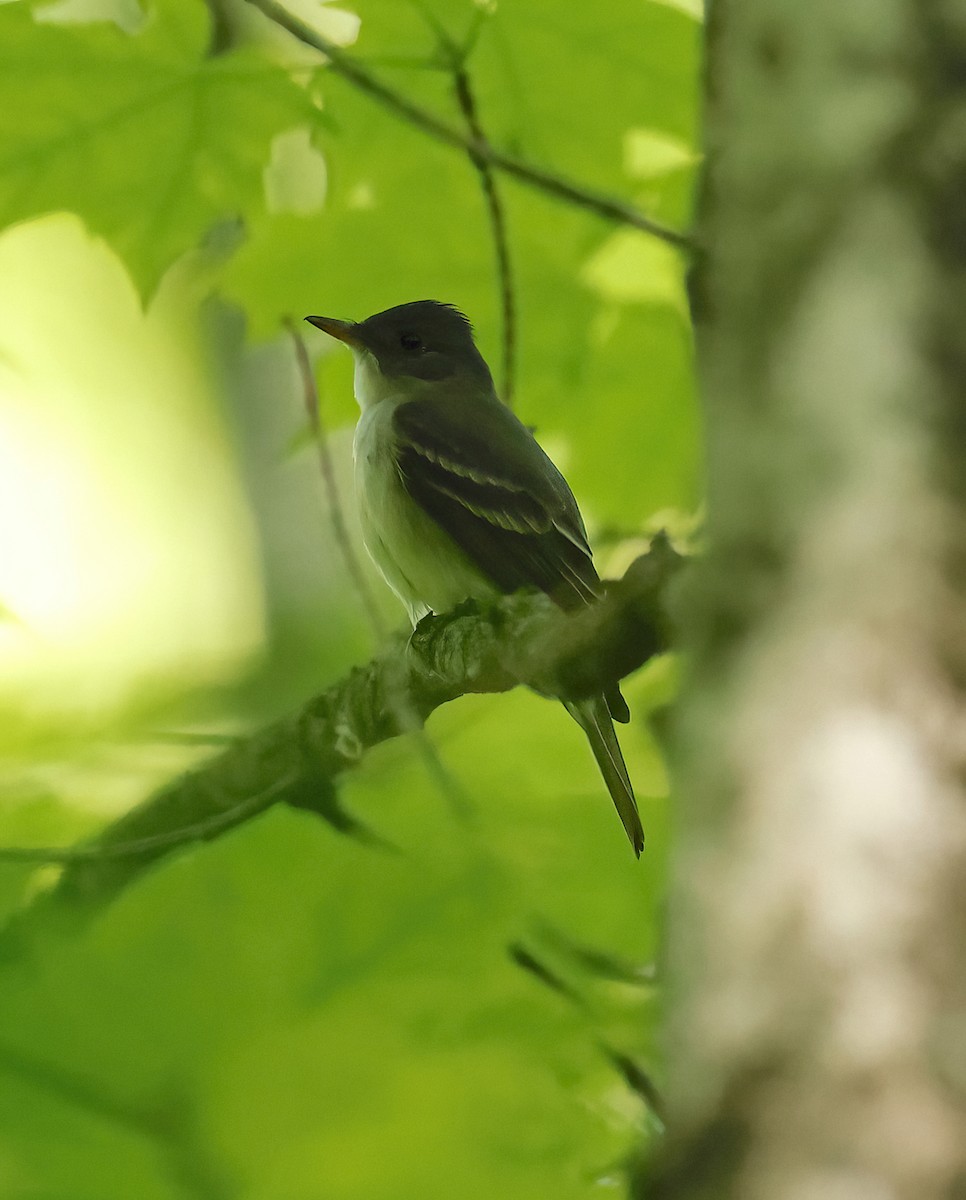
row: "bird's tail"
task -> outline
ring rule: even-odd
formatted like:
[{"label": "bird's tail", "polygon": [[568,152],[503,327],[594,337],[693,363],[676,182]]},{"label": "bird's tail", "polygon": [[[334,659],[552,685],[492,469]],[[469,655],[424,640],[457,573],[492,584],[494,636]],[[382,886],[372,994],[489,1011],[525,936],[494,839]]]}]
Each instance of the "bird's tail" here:
[{"label": "bird's tail", "polygon": [[582,728],[589,742],[600,770],[635,853],[639,858],[644,846],[644,833],[632,788],[604,695],[585,700],[565,703],[566,709]]}]

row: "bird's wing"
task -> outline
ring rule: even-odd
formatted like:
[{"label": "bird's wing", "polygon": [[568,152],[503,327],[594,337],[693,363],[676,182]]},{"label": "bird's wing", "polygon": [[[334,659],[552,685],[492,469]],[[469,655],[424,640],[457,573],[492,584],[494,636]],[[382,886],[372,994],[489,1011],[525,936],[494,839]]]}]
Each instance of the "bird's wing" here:
[{"label": "bird's wing", "polygon": [[483,573],[506,593],[530,586],[548,593],[562,608],[575,608],[596,598],[600,588],[579,510],[567,484],[525,426],[495,398],[420,398],[400,404],[394,414],[394,451],[397,469],[410,497],[451,537]]}]

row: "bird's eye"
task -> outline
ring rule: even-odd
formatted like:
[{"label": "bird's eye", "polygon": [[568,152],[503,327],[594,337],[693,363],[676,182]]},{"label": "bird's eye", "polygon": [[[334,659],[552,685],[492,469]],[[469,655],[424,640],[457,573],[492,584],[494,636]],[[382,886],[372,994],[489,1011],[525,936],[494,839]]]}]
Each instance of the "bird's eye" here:
[{"label": "bird's eye", "polygon": [[423,344],[418,335],[411,333],[403,333],[400,337],[400,344],[402,348],[408,351],[417,351],[423,349]]}]

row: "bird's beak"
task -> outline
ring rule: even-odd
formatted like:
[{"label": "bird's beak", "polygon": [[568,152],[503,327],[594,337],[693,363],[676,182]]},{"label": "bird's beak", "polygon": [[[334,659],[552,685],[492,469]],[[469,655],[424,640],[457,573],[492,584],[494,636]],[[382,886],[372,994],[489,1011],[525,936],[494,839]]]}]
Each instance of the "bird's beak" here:
[{"label": "bird's beak", "polygon": [[353,332],[355,328],[354,323],[333,318],[318,316],[307,316],[305,320],[335,338],[347,344],[352,348],[362,348],[362,340]]}]

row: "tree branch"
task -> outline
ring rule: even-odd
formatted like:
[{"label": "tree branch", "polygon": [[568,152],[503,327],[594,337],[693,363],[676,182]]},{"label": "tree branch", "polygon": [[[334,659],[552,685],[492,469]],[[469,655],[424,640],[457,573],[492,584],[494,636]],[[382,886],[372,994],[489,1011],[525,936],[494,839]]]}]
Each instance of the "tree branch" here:
[{"label": "tree branch", "polygon": [[[521,593],[481,606],[466,604],[448,614],[424,619],[409,639],[395,638],[375,658],[305,704],[300,711],[239,740],[199,768],[167,784],[85,846],[49,853],[51,860],[69,860],[54,893],[60,898],[85,904],[103,903],[174,846],[188,841],[209,840],[280,801],[312,809],[347,833],[361,828],[339,808],[334,796],[337,776],[353,767],[373,745],[420,727],[436,708],[465,694],[505,692],[523,683],[548,696],[579,698],[601,690],[670,646],[670,623],[666,610],[667,589],[685,561],[661,534],[619,582],[611,583],[601,602],[574,615],[561,612],[545,595]],[[20,861],[37,851],[0,848],[0,859]]]},{"label": "tree branch", "polygon": [[608,220],[633,227],[683,249],[694,249],[693,241],[688,235],[653,220],[634,207],[612,196],[594,191],[499,150],[488,142],[462,132],[387,85],[365,66],[337,45],[302,22],[274,0],[247,0],[257,9],[304,44],[326,55],[332,70],[403,119],[442,143],[455,147],[547,194],[593,212]]}]

